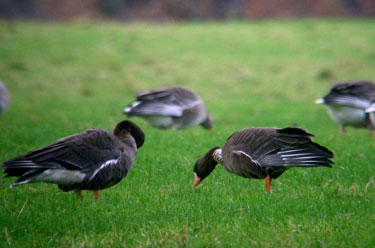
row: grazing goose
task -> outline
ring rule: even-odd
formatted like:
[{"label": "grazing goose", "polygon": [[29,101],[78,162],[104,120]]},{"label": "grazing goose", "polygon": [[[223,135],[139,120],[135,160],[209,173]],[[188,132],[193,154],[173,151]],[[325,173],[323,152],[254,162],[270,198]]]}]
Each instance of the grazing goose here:
[{"label": "grazing goose", "polygon": [[2,114],[5,110],[8,104],[9,98],[8,93],[3,83],[0,80],[0,114]]},{"label": "grazing goose", "polygon": [[80,190],[92,190],[96,199],[98,199],[100,190],[110,187],[120,182],[127,174],[131,168],[138,150],[143,145],[145,138],[143,131],[135,124],[129,121],[123,121],[117,124],[112,134],[106,130],[96,129],[90,129],[82,133],[63,138],[56,141],[45,147],[14,158],[3,163],[5,170],[6,177],[20,177],[10,186],[12,187],[23,184],[37,182],[56,183],[61,190],[66,191],[74,190],[80,196]]},{"label": "grazing goose", "polygon": [[366,110],[367,113],[369,113],[369,118],[373,126],[375,127],[375,99],[371,104]]},{"label": "grazing goose", "polygon": [[334,121],[339,124],[340,134],[345,134],[345,126],[349,125],[349,126],[369,128],[371,136],[375,127],[369,119],[369,115],[365,110],[369,107],[372,100],[375,100],[375,83],[364,81],[351,81],[347,82],[335,84],[331,89],[330,93],[315,102],[318,104],[322,103],[327,105],[329,114]]},{"label": "grazing goose", "polygon": [[179,87],[165,87],[167,88],[162,88],[152,91],[143,92],[136,95],[136,101],[131,104],[122,111],[129,117],[136,116],[142,117],[151,125],[158,128],[162,128],[183,129],[192,127],[199,124],[208,129],[212,129],[212,119],[202,99],[195,93],[187,89]]},{"label": "grazing goose", "polygon": [[194,169],[194,185],[196,186],[213,171],[218,163],[222,164],[227,171],[246,178],[265,179],[266,187],[267,192],[271,193],[271,180],[277,178],[286,170],[293,167],[313,167],[322,166],[331,167],[333,155],[328,149],[313,142],[309,138],[314,136],[299,128],[289,127],[284,129],[264,128],[249,128],[238,131],[231,135],[227,140],[222,149],[215,147],[211,149],[201,158],[197,160]]}]

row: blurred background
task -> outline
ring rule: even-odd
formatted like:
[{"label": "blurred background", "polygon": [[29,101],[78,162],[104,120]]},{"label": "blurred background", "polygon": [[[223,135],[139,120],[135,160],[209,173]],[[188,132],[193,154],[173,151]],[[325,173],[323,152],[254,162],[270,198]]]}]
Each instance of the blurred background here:
[{"label": "blurred background", "polygon": [[100,18],[122,20],[168,21],[171,20],[177,21],[184,20],[215,20],[238,19],[287,18],[298,17],[351,17],[355,16],[364,17],[375,16],[375,0],[286,0],[282,1],[274,0],[82,0],[78,1],[66,0],[0,0],[0,18],[15,19],[13,18],[52,20],[93,19]]},{"label": "blurred background", "polygon": [[[139,152],[131,173],[118,185],[103,192],[103,199],[95,203],[88,191],[83,201],[78,201],[74,193],[64,194],[54,185],[36,184],[8,189],[13,179],[5,178],[0,169],[0,247],[267,247],[375,247],[375,180],[374,175],[375,147],[368,130],[350,128],[345,136],[339,136],[337,124],[331,120],[325,107],[313,103],[326,94],[334,83],[352,80],[375,81],[375,0],[89,0],[0,0],[0,79],[8,89],[10,100],[8,108],[0,118],[0,162],[46,145],[57,139],[91,128],[113,129],[116,123],[126,118],[121,111],[133,100],[136,93],[161,87],[177,85],[191,89],[203,98],[214,119],[214,129],[210,132],[199,127],[182,131],[160,130],[152,127],[139,117],[132,118],[146,133],[146,143]],[[195,161],[213,146],[221,146],[234,131],[249,127],[286,127],[295,124],[316,135],[314,140],[335,152],[335,165],[333,169],[291,170],[274,182],[272,195],[264,195],[264,183],[228,175],[223,168],[218,168],[198,190],[193,190],[193,168]]]}]

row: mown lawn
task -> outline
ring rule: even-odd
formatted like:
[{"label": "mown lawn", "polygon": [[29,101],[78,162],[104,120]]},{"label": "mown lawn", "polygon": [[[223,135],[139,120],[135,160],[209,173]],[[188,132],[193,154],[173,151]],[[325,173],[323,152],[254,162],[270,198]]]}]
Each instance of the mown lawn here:
[{"label": "mown lawn", "polygon": [[[215,120],[213,131],[209,132],[200,127],[181,131],[168,131],[155,129],[139,118],[131,119],[143,128],[146,134],[146,144],[140,149],[131,173],[120,184],[102,191],[99,201],[95,201],[91,192],[84,192],[84,200],[79,200],[74,193],[63,193],[55,185],[31,184],[8,189],[13,179],[0,178],[0,247],[375,247],[375,140],[370,138],[367,130],[349,128],[347,136],[338,136],[338,126],[330,120],[325,108],[314,104],[315,100],[325,94],[334,82],[358,79],[375,80],[374,20],[364,20],[307,20],[213,23],[147,24],[125,23],[0,23],[0,78],[6,85],[12,98],[8,111],[0,118],[0,162],[34,149],[44,146],[57,139],[91,128],[112,129],[116,123],[124,119],[122,108],[132,101],[136,92],[171,85],[185,86],[199,93],[205,100]],[[228,136],[237,130],[253,126],[286,127],[295,123],[316,135],[315,141],[331,149],[335,154],[334,168],[292,169],[274,181],[272,195],[266,194],[263,180],[250,180],[229,174],[220,166],[197,189],[193,189],[193,165],[210,147],[223,144]]]}]

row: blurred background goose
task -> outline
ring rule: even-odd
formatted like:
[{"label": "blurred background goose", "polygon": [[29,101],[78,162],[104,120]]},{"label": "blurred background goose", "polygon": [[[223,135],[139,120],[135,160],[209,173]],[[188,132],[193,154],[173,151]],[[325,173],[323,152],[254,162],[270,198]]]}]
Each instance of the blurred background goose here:
[{"label": "blurred background goose", "polygon": [[332,87],[330,92],[324,97],[316,101],[317,104],[324,104],[328,107],[328,111],[333,121],[339,124],[339,129],[341,134],[345,134],[345,126],[361,127],[370,129],[370,135],[373,135],[374,125],[369,118],[369,114],[365,111],[370,105],[372,100],[375,100],[375,83],[364,81],[350,81],[336,84]]},{"label": "blurred background goose", "polygon": [[106,130],[96,129],[90,129],[82,133],[63,138],[45,147],[14,158],[3,163],[5,170],[6,177],[20,177],[10,186],[12,187],[23,184],[37,182],[56,183],[61,190],[66,191],[74,190],[80,196],[80,190],[92,190],[96,199],[100,196],[98,191],[112,186],[120,182],[127,174],[132,166],[138,150],[143,144],[145,139],[143,131],[135,124],[129,121],[123,121],[117,124],[112,134]]},{"label": "blurred background goose", "polygon": [[192,127],[197,125],[201,125],[207,129],[212,129],[212,119],[202,99],[192,91],[185,88],[177,87],[165,87],[167,88],[162,88],[151,91],[143,92],[136,95],[136,100],[122,111],[129,117],[138,116],[143,118],[152,126],[159,128],[183,129]]},{"label": "blurred background goose", "polygon": [[9,98],[8,93],[4,84],[0,81],[0,115],[4,112],[7,107],[9,100]]},{"label": "blurred background goose", "polygon": [[194,169],[194,185],[196,186],[213,171],[218,163],[222,164],[227,171],[246,178],[265,179],[266,187],[266,192],[271,192],[271,187],[272,179],[276,179],[286,170],[293,167],[316,167],[320,166],[331,167],[333,154],[330,150],[318,144],[311,141],[310,137],[314,136],[299,128],[290,127],[285,129],[263,128],[249,128],[238,131],[231,135],[227,140],[222,149],[218,147],[211,148],[203,157],[197,160]]}]

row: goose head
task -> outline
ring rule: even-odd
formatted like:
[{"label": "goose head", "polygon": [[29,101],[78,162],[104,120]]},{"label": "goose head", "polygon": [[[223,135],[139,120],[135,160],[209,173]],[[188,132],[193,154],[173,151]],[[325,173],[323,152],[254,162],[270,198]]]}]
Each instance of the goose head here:
[{"label": "goose head", "polygon": [[216,160],[214,155],[215,151],[219,151],[219,149],[221,154],[221,149],[218,147],[214,147],[209,150],[203,157],[197,160],[194,167],[194,177],[195,175],[194,182],[194,186],[198,186],[200,182],[206,178],[215,168],[218,163],[218,161]]},{"label": "goose head", "polygon": [[145,135],[141,128],[131,121],[126,120],[117,124],[114,130],[113,129],[113,134],[120,139],[126,139],[126,137],[130,132],[130,134],[134,139],[138,148],[140,148],[143,144],[145,140]]},{"label": "goose head", "polygon": [[200,124],[203,128],[210,130],[212,130],[213,126],[213,120],[210,114],[207,114],[207,117],[205,121]]}]

